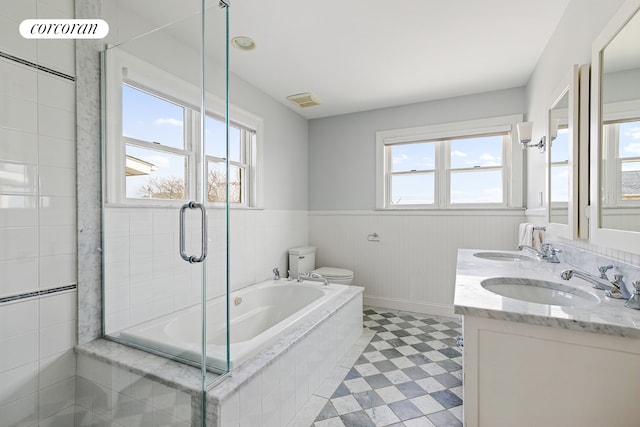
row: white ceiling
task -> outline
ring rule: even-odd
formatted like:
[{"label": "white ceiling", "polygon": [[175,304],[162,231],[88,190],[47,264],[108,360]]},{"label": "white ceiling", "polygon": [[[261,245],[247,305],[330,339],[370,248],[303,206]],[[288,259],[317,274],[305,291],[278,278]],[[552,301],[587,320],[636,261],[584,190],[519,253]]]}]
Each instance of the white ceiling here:
[{"label": "white ceiling", "polygon": [[[248,36],[256,40],[257,48],[249,52],[230,49],[230,66],[231,71],[309,119],[522,86],[526,84],[539,58],[570,0],[341,0],[231,0],[229,36]],[[315,93],[323,103],[318,106],[301,109],[285,99],[289,95],[309,91]],[[164,20],[173,13],[165,8],[145,8],[138,13]],[[147,1],[135,0],[126,5],[135,9],[134,3],[141,5]],[[176,5],[177,1],[163,1],[165,5]]]}]

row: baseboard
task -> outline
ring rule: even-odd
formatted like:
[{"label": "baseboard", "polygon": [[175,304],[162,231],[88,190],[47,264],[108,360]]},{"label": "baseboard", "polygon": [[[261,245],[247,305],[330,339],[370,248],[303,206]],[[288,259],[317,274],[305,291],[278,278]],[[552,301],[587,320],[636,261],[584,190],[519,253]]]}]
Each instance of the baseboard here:
[{"label": "baseboard", "polygon": [[369,306],[396,310],[407,311],[424,314],[451,317],[459,317],[454,312],[453,306],[449,305],[429,303],[425,303],[405,300],[368,296],[364,295],[363,300],[364,306]]}]

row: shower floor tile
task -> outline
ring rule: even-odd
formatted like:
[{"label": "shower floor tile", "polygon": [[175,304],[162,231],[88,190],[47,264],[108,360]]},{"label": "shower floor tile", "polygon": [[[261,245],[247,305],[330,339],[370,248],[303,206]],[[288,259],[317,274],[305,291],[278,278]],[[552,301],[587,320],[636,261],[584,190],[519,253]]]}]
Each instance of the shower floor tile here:
[{"label": "shower floor tile", "polygon": [[385,309],[364,308],[364,327],[376,332],[374,336],[345,376],[313,423],[314,427],[333,426],[462,426],[462,355],[456,346],[456,337],[461,335],[461,323],[455,320],[428,315],[400,313]]}]

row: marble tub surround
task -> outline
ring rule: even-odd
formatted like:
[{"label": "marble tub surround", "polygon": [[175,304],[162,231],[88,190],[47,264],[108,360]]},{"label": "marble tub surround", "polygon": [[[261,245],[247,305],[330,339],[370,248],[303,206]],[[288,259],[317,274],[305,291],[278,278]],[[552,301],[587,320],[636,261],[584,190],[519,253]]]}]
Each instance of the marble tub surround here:
[{"label": "marble tub surround", "polygon": [[262,425],[285,425],[292,420],[335,367],[349,349],[362,336],[362,287],[349,286],[347,290],[330,301],[320,310],[313,313],[302,323],[284,336],[273,345],[230,373],[227,379],[207,391],[207,426]]},{"label": "marble tub surround", "polygon": [[[362,287],[350,286],[347,290],[328,302],[296,327],[279,338],[277,342],[223,377],[208,372],[207,383],[212,385],[206,392],[206,417],[208,426],[229,425],[255,425],[251,421],[265,418],[273,421],[272,425],[284,425],[292,419],[335,366],[362,334]],[[136,380],[142,378],[152,382],[159,388],[173,390],[184,400],[184,395],[190,396],[193,413],[192,421],[199,419],[201,396],[201,370],[193,367],[104,339],[99,339],[76,347],[79,357],[109,371],[117,372],[117,376],[129,376]],[[95,387],[90,380],[87,385],[102,395],[103,387]],[[263,399],[276,398],[268,405],[255,404]],[[178,426],[186,417],[178,417],[176,421]],[[120,392],[121,397],[126,400],[129,396]],[[105,418],[105,414],[95,413],[93,415]],[[167,415],[165,410],[157,416]]]},{"label": "marble tub surround", "polygon": [[[483,259],[472,255],[477,252],[489,252],[485,250],[473,249],[459,249],[457,257],[457,269],[454,302],[454,311],[459,314],[492,319],[498,319],[515,322],[624,337],[640,338],[640,310],[633,310],[624,307],[624,300],[609,299],[605,296],[604,291],[594,290],[590,284],[578,278],[574,278],[568,281],[561,279],[560,274],[564,269],[575,268],[592,273],[600,264],[590,264],[580,267],[563,262],[555,264],[542,261],[499,261]],[[577,307],[531,303],[501,296],[483,288],[481,282],[486,279],[498,277],[518,277],[550,281],[570,286],[597,296],[601,302],[593,305]],[[634,276],[624,278],[630,283],[634,280],[640,280],[640,276]]]},{"label": "marble tub surround", "polygon": [[[148,376],[133,372],[129,369],[105,362],[82,353],[78,355],[77,372],[75,383],[75,421],[64,425],[89,426],[138,426],[157,425],[177,427],[199,426],[200,412],[201,392],[194,390],[186,391],[167,386],[164,380],[152,375]],[[149,358],[142,357],[142,362],[150,362]],[[192,378],[188,372],[186,378]],[[130,355],[123,355],[127,360]]]},{"label": "marble tub surround", "polygon": [[[105,339],[98,339],[76,347],[76,352],[79,357],[96,361],[130,373],[136,375],[141,376],[171,388],[196,396],[202,393],[202,376],[201,369],[159,356]],[[213,383],[221,376],[214,373],[207,372],[207,384]]]}]

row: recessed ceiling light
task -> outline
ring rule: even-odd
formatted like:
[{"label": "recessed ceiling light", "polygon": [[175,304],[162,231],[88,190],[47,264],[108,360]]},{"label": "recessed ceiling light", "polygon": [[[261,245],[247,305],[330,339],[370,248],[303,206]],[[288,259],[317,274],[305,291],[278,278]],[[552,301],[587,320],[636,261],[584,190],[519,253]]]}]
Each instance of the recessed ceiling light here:
[{"label": "recessed ceiling light", "polygon": [[239,37],[234,37],[231,41],[232,46],[240,50],[246,50],[244,51],[253,50],[256,46],[256,44],[254,40],[248,37],[244,36],[237,36]]}]

